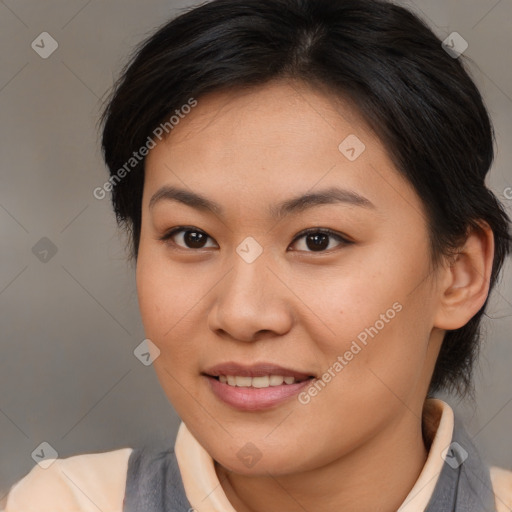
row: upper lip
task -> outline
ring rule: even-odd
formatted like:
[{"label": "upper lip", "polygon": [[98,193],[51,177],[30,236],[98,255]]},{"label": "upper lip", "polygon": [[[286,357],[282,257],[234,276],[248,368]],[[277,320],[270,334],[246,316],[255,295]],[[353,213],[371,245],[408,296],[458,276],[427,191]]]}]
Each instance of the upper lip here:
[{"label": "upper lip", "polygon": [[249,365],[245,365],[234,362],[226,362],[211,367],[205,370],[203,373],[210,376],[218,377],[219,375],[230,376],[238,376],[255,377],[271,375],[277,375],[285,377],[289,376],[294,377],[296,381],[304,380],[312,376],[311,374],[301,372],[296,370],[285,368],[281,366],[265,362]]}]

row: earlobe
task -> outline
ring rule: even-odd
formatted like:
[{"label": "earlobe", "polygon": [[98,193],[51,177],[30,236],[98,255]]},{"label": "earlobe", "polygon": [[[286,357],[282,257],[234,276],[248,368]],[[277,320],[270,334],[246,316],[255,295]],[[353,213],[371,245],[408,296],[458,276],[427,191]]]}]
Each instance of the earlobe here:
[{"label": "earlobe", "polygon": [[440,290],[439,305],[435,320],[434,327],[446,330],[454,330],[463,326],[481,309],[488,295],[494,254],[494,238],[492,230],[487,224],[482,222],[479,227],[471,230],[464,244],[443,268],[442,285]]}]

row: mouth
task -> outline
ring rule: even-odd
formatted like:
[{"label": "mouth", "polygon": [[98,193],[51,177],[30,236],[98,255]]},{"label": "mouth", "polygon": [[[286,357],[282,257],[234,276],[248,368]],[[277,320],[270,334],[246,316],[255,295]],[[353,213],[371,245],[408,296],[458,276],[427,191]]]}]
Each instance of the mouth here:
[{"label": "mouth", "polygon": [[316,377],[307,373],[267,363],[247,366],[236,363],[225,363],[208,369],[201,374],[210,382],[210,388],[218,399],[236,409],[248,411],[256,411],[274,407],[295,395]]},{"label": "mouth", "polygon": [[290,385],[307,380],[314,377],[305,377],[307,378],[297,380],[294,376],[273,375],[268,375],[255,377],[236,375],[228,375],[210,376],[222,383],[234,387],[247,387],[258,388],[258,389],[284,385]]}]

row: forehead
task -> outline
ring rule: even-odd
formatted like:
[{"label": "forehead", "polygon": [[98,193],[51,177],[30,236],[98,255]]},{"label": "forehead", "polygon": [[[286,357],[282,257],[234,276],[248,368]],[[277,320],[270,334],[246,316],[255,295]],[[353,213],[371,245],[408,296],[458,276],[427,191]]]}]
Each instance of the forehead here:
[{"label": "forehead", "polygon": [[221,202],[236,202],[249,208],[272,196],[280,197],[300,194],[317,187],[340,186],[357,191],[375,203],[379,196],[386,195],[391,202],[398,193],[407,202],[417,202],[414,191],[396,170],[384,146],[349,102],[317,90],[298,82],[280,81],[244,90],[234,90],[211,93],[198,99],[197,105],[175,125],[168,137],[150,151],[146,161],[145,199],[159,187],[174,184],[200,190],[204,195],[214,196]]},{"label": "forehead", "polygon": [[226,145],[236,148],[239,141],[245,143],[239,149],[249,150],[253,147],[261,147],[261,143],[265,142],[267,148],[298,146],[306,143],[306,147],[316,144],[321,136],[328,145],[331,138],[336,142],[344,132],[357,132],[364,138],[380,143],[350,102],[332,94],[328,94],[326,90],[319,90],[303,82],[282,79],[258,86],[243,89],[237,88],[213,92],[202,96],[191,112],[181,118],[167,138],[167,142],[177,149],[182,144],[186,145],[194,139],[193,143],[206,142],[203,149],[215,152]]}]

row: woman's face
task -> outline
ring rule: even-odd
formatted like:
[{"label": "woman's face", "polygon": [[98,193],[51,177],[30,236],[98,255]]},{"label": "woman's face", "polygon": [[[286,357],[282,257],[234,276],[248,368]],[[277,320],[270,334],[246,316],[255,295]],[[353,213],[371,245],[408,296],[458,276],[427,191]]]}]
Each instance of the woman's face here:
[{"label": "woman's face", "polygon": [[[169,137],[156,145],[147,156],[142,211],[142,225],[137,267],[138,296],[146,335],[161,351],[153,364],[165,393],[188,428],[214,459],[230,470],[246,474],[285,474],[317,468],[411,424],[417,425],[443,333],[435,328],[439,283],[431,268],[427,227],[420,198],[395,169],[382,145],[350,107],[296,83],[275,82],[248,92],[216,93],[199,99],[197,106],[175,126]],[[282,378],[295,376],[296,382],[288,385]],[[189,201],[196,195],[206,200]]]}]

